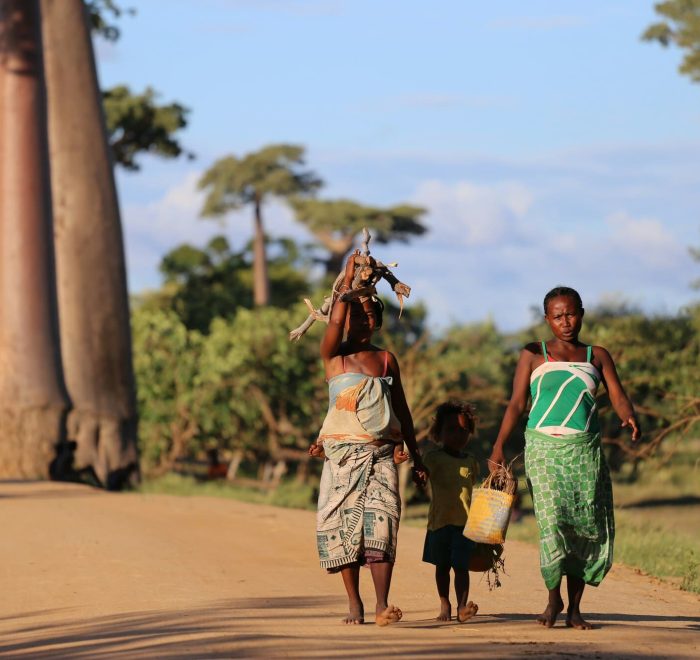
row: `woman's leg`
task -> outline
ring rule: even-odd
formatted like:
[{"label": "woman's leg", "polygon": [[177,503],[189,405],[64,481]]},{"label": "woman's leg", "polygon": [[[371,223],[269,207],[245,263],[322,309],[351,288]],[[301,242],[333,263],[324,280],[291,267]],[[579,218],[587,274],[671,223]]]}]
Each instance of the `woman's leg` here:
[{"label": "woman's leg", "polygon": [[369,563],[376,594],[376,624],[382,626],[401,620],[402,614],[400,609],[392,605],[388,605],[388,597],[393,569],[393,562],[385,561]]},{"label": "woman's leg", "polygon": [[562,612],[564,605],[560,592],[560,583],[557,587],[549,590],[549,597],[548,604],[543,613],[536,618],[537,622],[544,626],[549,628],[553,627],[559,614]]},{"label": "woman's leg", "polygon": [[584,630],[593,629],[592,625],[583,619],[580,610],[580,603],[585,587],[585,582],[582,578],[567,575],[567,590],[569,603],[567,611],[566,625],[577,629]]},{"label": "woman's leg", "polygon": [[364,607],[359,594],[359,577],[360,567],[358,563],[354,563],[346,566],[341,569],[341,573],[346,591],[348,596],[349,606],[349,611],[348,616],[342,621],[347,624],[360,624],[364,623]]}]

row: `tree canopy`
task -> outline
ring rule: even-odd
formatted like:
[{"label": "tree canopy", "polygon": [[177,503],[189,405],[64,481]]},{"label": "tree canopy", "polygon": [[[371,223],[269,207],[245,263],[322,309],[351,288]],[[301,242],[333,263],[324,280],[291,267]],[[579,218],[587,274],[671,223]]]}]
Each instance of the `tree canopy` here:
[{"label": "tree canopy", "polygon": [[139,153],[148,153],[167,158],[175,158],[184,153],[189,158],[195,157],[192,153],[184,150],[173,134],[186,127],[189,109],[176,102],[160,105],[156,103],[158,94],[149,86],[142,94],[134,94],[125,84],[103,91],[103,103],[109,139],[115,162],[129,170],[137,170],[141,168],[135,159]]},{"label": "tree canopy", "polygon": [[648,41],[655,41],[664,46],[674,45],[684,50],[684,57],[679,67],[681,73],[689,76],[695,82],[700,82],[700,0],[666,0],[655,5],[655,10],[664,20],[653,24],[643,33],[642,39]]},{"label": "tree canopy", "polygon": [[304,224],[314,235],[322,246],[329,251],[330,256],[326,263],[327,272],[335,275],[342,267],[342,260],[351,248],[364,227],[371,227],[373,239],[376,243],[384,244],[394,241],[407,242],[411,237],[423,235],[428,230],[421,221],[426,209],[405,204],[386,208],[363,205],[348,199],[324,200],[296,197],[291,201],[297,220]]}]

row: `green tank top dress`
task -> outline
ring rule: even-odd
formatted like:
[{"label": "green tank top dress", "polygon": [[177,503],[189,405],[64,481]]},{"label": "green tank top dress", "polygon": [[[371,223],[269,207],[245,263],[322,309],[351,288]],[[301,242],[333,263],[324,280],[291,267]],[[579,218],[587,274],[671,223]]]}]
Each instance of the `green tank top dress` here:
[{"label": "green tank top dress", "polygon": [[545,342],[541,342],[545,361],[532,372],[530,382],[532,403],[526,428],[536,430],[547,435],[562,436],[584,432],[597,433],[599,428],[596,399],[596,392],[601,380],[601,374],[591,361],[592,355],[592,346],[587,346],[586,362],[572,361],[549,361]]}]

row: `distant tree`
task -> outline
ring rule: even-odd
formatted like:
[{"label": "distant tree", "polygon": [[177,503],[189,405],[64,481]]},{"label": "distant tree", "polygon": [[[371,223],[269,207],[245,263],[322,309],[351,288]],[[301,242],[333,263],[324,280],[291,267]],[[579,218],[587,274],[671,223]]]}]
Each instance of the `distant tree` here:
[{"label": "distant tree", "polygon": [[664,46],[674,45],[684,50],[684,57],[679,69],[682,74],[687,75],[695,82],[700,82],[700,0],[666,0],[656,4],[655,9],[658,14],[665,19],[648,27],[641,37],[646,41],[655,41]]},{"label": "distant tree", "polygon": [[189,159],[194,157],[192,152],[184,151],[179,142],[172,136],[178,131],[186,127],[189,109],[176,102],[158,106],[155,101],[158,95],[150,86],[141,94],[133,94],[127,86],[120,85],[102,92],[102,98],[110,144],[114,161],[126,169],[134,171],[139,170],[140,166],[136,161],[136,156],[141,153],[148,153],[166,158],[176,158],[184,153]]},{"label": "distant tree", "polygon": [[[177,247],[164,256],[160,265],[160,270],[164,277],[164,287],[156,296],[155,303],[149,306],[174,310],[188,329],[195,329],[207,334],[214,318],[232,319],[239,308],[249,308],[253,306],[252,287],[251,243],[241,252],[233,251],[224,236],[216,236],[202,249],[186,244]],[[299,302],[303,295],[308,294],[309,284],[305,266],[305,257],[298,246],[290,239],[278,239],[270,242],[274,254],[268,263],[271,283],[270,304],[276,307],[289,307]]]},{"label": "distant tree", "polygon": [[325,263],[327,274],[336,276],[342,268],[344,258],[353,246],[363,227],[370,227],[374,243],[385,243],[393,241],[407,242],[412,237],[424,234],[427,230],[420,220],[425,213],[423,208],[407,205],[402,205],[386,208],[366,206],[347,199],[331,200],[305,199],[296,198],[291,201],[298,221],[302,223],[312,232],[319,242],[331,254]]},{"label": "distant tree", "polygon": [[[133,171],[141,169],[135,157],[142,152],[166,158],[175,158],[181,155],[193,158],[192,152],[183,149],[174,134],[186,127],[189,109],[177,102],[159,105],[155,102],[159,94],[149,86],[141,94],[133,93],[126,85],[119,85],[102,92],[107,129],[114,163]],[[108,41],[117,41],[120,36],[120,29],[114,21],[125,14],[135,15],[135,9],[124,7],[113,0],[85,0],[91,32]]]},{"label": "distant tree", "polygon": [[264,306],[270,302],[269,282],[262,212],[264,202],[271,197],[285,198],[315,193],[322,184],[320,179],[311,171],[304,167],[304,147],[285,144],[269,145],[240,159],[232,155],[220,159],[204,173],[199,182],[199,188],[208,191],[201,214],[205,217],[219,217],[249,205],[253,207],[254,217],[254,254],[253,259],[254,279],[253,288],[255,306]]}]

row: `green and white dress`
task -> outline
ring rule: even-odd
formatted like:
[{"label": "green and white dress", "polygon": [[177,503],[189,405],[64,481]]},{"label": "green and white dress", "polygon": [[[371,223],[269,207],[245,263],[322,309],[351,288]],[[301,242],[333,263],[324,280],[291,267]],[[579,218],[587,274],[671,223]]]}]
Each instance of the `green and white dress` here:
[{"label": "green and white dress", "polygon": [[545,361],[532,372],[530,382],[532,402],[526,430],[525,464],[528,486],[531,492],[540,536],[540,567],[547,589],[557,588],[564,574],[580,577],[589,585],[598,586],[612,565],[614,534],[614,523],[611,482],[608,468],[602,451],[595,394],[601,380],[600,371],[591,363],[592,347],[588,345],[586,362],[549,361],[545,345],[542,341],[542,349]]}]

